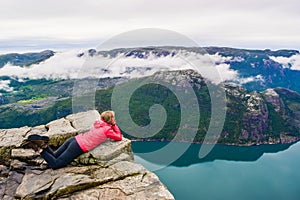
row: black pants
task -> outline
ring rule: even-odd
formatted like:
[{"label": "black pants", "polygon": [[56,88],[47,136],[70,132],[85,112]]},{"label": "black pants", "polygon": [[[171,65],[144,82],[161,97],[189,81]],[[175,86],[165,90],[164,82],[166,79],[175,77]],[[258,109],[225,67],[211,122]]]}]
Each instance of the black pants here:
[{"label": "black pants", "polygon": [[50,147],[48,147],[41,152],[41,156],[48,164],[52,169],[56,169],[61,168],[67,165],[73,161],[73,160],[79,156],[84,153],[78,144],[75,138],[73,137],[63,143],[62,147],[61,145],[54,153]]}]

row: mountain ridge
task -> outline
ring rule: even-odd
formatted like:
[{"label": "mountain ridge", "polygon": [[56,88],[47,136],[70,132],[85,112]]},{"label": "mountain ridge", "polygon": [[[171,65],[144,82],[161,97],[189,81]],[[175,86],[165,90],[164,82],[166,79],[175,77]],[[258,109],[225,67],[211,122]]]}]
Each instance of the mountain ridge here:
[{"label": "mountain ridge", "polygon": [[[218,84],[224,84],[227,100],[227,109],[225,125],[218,143],[241,145],[246,145],[270,143],[290,143],[299,140],[299,112],[300,70],[297,70],[297,59],[300,58],[299,50],[243,50],[225,47],[207,47],[208,52],[214,53],[212,60],[215,69],[220,68],[236,75],[231,79],[225,80]],[[85,57],[105,59],[114,56],[122,55],[124,59],[121,64],[106,70],[101,69],[103,73],[107,73],[108,77],[98,79],[98,84],[96,88],[96,101],[104,107],[96,107],[99,111],[110,108],[110,98],[115,85],[120,84],[126,84],[126,82],[144,77],[153,77],[161,74],[164,79],[180,87],[185,87],[185,83],[178,79],[184,77],[190,80],[199,99],[199,104],[206,118],[200,119],[200,126],[194,142],[203,142],[210,118],[210,98],[206,83],[212,81],[198,72],[185,69],[171,70],[167,68],[161,71],[162,67],[155,69],[151,66],[135,66],[136,61],[153,60],[163,58],[172,58],[178,55],[183,56],[187,55],[193,58],[202,59],[203,49],[190,47],[148,47],[144,48],[123,48],[106,51],[99,51],[92,49],[80,53],[75,51],[70,54],[59,54],[63,60],[69,60],[64,56],[68,55],[78,60]],[[9,128],[13,122],[13,126],[21,126],[30,123],[37,125],[72,113],[71,99],[73,87],[77,79],[67,78],[39,78],[35,79],[4,76],[0,76],[0,84],[12,88],[5,92],[0,86],[0,114],[6,117],[0,119],[2,128]],[[139,115],[143,116],[142,120],[136,119],[143,126],[150,122],[148,113],[152,101],[167,105],[176,104],[168,108],[173,115],[178,115],[180,106],[175,98],[165,88],[155,85],[137,91],[139,97],[146,97],[147,101],[134,97],[137,109],[133,111],[133,118]],[[167,129],[162,132],[155,138],[148,139],[171,140],[175,133],[172,127],[178,127],[179,121],[174,117],[170,117],[175,121],[166,125]],[[26,67],[25,71],[33,66],[37,69],[45,66],[41,63]],[[53,63],[48,63],[47,67],[56,67]],[[124,69],[113,74],[113,69]],[[51,60],[57,60],[55,52]],[[86,81],[92,80],[90,77],[85,77]],[[167,63],[172,60],[166,59]],[[11,66],[4,66],[8,69]],[[73,70],[73,66],[68,69]],[[146,72],[151,72],[149,76]]]},{"label": "mountain ridge", "polygon": [[[224,87],[226,94],[226,116],[224,126],[218,142],[222,144],[239,145],[271,144],[286,143],[292,143],[300,139],[300,94],[294,91],[284,88],[278,88],[268,89],[264,92],[250,91],[237,84],[231,83],[224,83]],[[176,97],[169,89],[158,84],[149,84],[137,89],[131,98],[130,106],[132,118],[139,126],[146,126],[149,122],[149,109],[154,104],[160,104],[165,107],[168,117],[164,129],[154,136],[146,139],[149,140],[162,140],[167,141],[172,140],[180,123],[180,110],[182,106]],[[7,117],[1,119],[1,125],[9,125],[13,121],[15,126],[21,126],[29,123],[29,118],[32,125],[37,125],[72,113],[71,97],[57,98],[52,97],[48,100],[43,98],[9,105],[0,106],[0,114]],[[197,143],[201,143],[207,133],[207,129],[211,118],[211,98],[205,80],[200,74],[192,70],[179,71],[159,72],[149,77],[154,80],[160,79],[171,83],[175,85],[182,91],[191,84],[198,100],[198,104],[201,115],[198,130],[193,142]],[[114,87],[109,87],[97,90],[95,96],[95,101],[96,109],[100,112],[107,109],[111,109],[111,97]],[[118,83],[118,87],[126,86],[127,82]],[[131,139],[136,139],[128,133],[127,137]],[[50,85],[48,91],[51,91],[51,86],[56,87],[56,84]],[[118,119],[122,122],[127,119]],[[178,141],[186,142],[183,139]]]},{"label": "mountain ridge", "polygon": [[33,64],[37,64],[53,56],[55,52],[51,50],[43,50],[45,51],[30,53],[21,53],[23,54],[17,53],[12,53],[0,55],[0,68],[9,63],[13,65],[22,66],[29,66]]},{"label": "mountain ridge", "polygon": [[[51,65],[43,66],[48,68],[41,70],[41,78],[51,79],[51,74],[43,73],[49,69],[49,73],[54,73],[53,80],[59,79],[59,74],[54,72],[55,68],[51,72],[51,67],[54,67],[70,57],[70,66],[75,65],[71,62],[76,62],[76,58],[83,60],[77,65],[78,70],[77,73],[81,73],[80,69],[85,61],[85,59],[93,58],[102,59],[118,59],[122,53],[124,61],[120,63],[114,68],[103,68],[101,72],[108,77],[144,76],[160,70],[167,70],[156,66],[160,63],[159,59],[170,58],[170,60],[161,61],[169,65],[175,65],[175,67],[181,67],[186,63],[176,63],[173,58],[180,56],[186,59],[197,59],[201,62],[201,55],[209,55],[207,59],[211,59],[212,64],[228,72],[232,77],[225,77],[225,81],[238,83],[250,90],[264,91],[268,88],[282,87],[294,90],[300,93],[300,64],[300,54],[298,50],[290,50],[286,49],[273,51],[268,49],[264,50],[240,49],[225,47],[180,47],[164,46],[160,47],[121,48],[107,51],[99,51],[92,49],[82,51],[69,55],[59,54],[62,58]],[[0,56],[3,61],[7,55],[11,60],[5,62],[22,66],[26,66],[30,68],[32,62],[38,71],[38,64],[47,61],[52,57],[58,56],[57,52],[47,50],[42,52],[33,54],[18,54],[30,59],[30,55],[34,55],[31,59],[22,61],[22,64],[18,64],[10,54]],[[5,88],[9,91],[13,89],[13,83],[18,79],[18,75],[6,76],[4,71],[2,76],[0,67],[0,81],[7,85],[2,91],[0,82],[0,92],[5,93]],[[64,79],[71,73],[76,72],[76,68],[71,68],[64,71]],[[138,66],[143,60],[148,61],[142,66]],[[121,70],[118,75],[110,70]],[[20,77],[21,81],[26,80],[26,77]],[[157,65],[150,60],[157,60]],[[222,70],[219,75],[225,75]],[[130,57],[130,61],[125,59]],[[31,73],[28,73],[29,78]],[[172,70],[170,67],[168,70]]]}]

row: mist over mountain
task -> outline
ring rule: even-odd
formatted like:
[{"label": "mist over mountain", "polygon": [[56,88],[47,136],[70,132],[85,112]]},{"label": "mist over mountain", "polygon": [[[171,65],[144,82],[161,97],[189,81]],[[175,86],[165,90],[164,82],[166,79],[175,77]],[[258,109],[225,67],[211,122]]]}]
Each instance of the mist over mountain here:
[{"label": "mist over mountain", "polygon": [[42,79],[53,80],[62,79],[119,77],[133,78],[147,76],[159,71],[193,69],[199,72],[205,78],[215,83],[226,82],[233,82],[242,85],[248,89],[262,91],[268,88],[282,87],[294,90],[300,92],[300,55],[298,50],[251,50],[220,47],[142,47],[138,48],[125,48],[115,49],[108,51],[98,51],[94,49],[84,50],[74,50],[59,52],[54,52],[49,50],[38,53],[12,54],[0,55],[0,92],[10,92],[14,90],[13,86],[16,81],[21,83],[27,80],[33,80]]},{"label": "mist over mountain", "polygon": [[38,64],[38,63],[43,61],[49,58],[54,55],[55,52],[50,50],[46,50],[38,53],[26,53],[22,54],[16,53],[12,53],[8,54],[0,55],[0,68],[9,63],[13,65],[20,66],[20,67],[29,66],[34,64]]},{"label": "mist over mountain", "polygon": [[[291,143],[299,140],[300,104],[300,55],[298,50],[252,50],[215,47],[198,48],[194,47],[160,47],[123,48],[106,51],[98,51],[94,49],[65,51],[61,52],[45,51],[39,53],[11,54],[0,55],[0,104],[0,128],[10,128],[28,125],[33,126],[46,123],[72,113],[72,97],[74,90],[74,85],[77,80],[96,83],[95,88],[95,103],[97,111],[102,111],[111,108],[111,95],[116,85],[126,86],[130,81],[138,81],[144,78],[152,78],[159,77],[169,83],[178,87],[180,91],[185,91],[186,83],[191,84],[198,100],[201,117],[198,130],[194,142],[203,142],[211,115],[211,97],[207,83],[222,86],[226,93],[226,118],[222,132],[218,141],[221,143],[242,145],[276,143]],[[139,125],[146,126],[149,122],[149,109],[154,104],[159,104],[164,106],[169,114],[164,129],[150,140],[171,140],[181,120],[175,117],[180,115],[181,106],[176,96],[164,87],[151,84],[136,91],[130,106],[132,117]]]},{"label": "mist over mountain", "polygon": [[[145,140],[169,141],[176,137],[177,142],[204,142],[206,136],[211,125],[222,123],[218,143],[237,145],[292,143],[300,139],[300,94],[294,91],[283,88],[268,89],[263,92],[249,91],[236,83],[227,83],[221,84],[221,88],[217,87],[213,89],[209,86],[207,81],[197,72],[193,70],[169,71],[157,72],[148,77],[128,80],[123,78],[105,78],[99,80],[93,97],[84,91],[75,100],[82,103],[74,105],[87,110],[91,109],[88,99],[95,98],[94,107],[100,112],[108,109],[112,109],[113,95],[116,91],[122,91],[119,97],[117,120],[125,135],[131,139],[141,139],[131,134],[136,130],[136,126],[144,127],[151,123],[149,112],[153,105],[160,105],[166,110],[166,121],[156,134]],[[9,128],[29,125],[34,126],[48,122],[63,117],[72,113],[74,107],[72,93],[73,85],[71,80],[50,81],[46,80],[31,81],[31,83],[20,87],[18,92],[6,96],[10,102],[0,106],[0,128]],[[220,97],[222,87],[226,95],[224,107],[220,107],[219,112],[213,114],[213,102],[211,94],[216,93],[215,97]],[[138,85],[146,79],[154,80],[155,82],[141,86],[131,94],[130,89],[133,85]],[[224,116],[224,124],[213,116],[221,114],[222,109],[226,110],[226,116]],[[187,132],[177,136],[177,130],[182,124]],[[169,83],[176,87],[172,89],[158,83]],[[188,117],[186,122],[182,123],[183,110]],[[124,106],[130,110],[130,117],[125,114]],[[126,95],[130,95],[130,102],[126,104]],[[127,124],[131,118],[137,125]],[[159,122],[163,121],[161,115],[156,118]],[[94,81],[86,78],[85,82]]]}]

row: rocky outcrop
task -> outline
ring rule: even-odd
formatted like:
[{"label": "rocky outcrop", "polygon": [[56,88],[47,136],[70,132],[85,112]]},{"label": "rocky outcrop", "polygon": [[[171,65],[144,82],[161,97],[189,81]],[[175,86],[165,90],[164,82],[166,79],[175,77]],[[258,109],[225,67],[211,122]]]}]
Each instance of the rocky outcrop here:
[{"label": "rocky outcrop", "polygon": [[300,139],[299,125],[300,119],[300,109],[299,105],[300,95],[293,91],[287,89],[281,88],[268,89],[263,92],[249,92],[244,88],[236,84],[226,83],[225,87],[227,99],[227,120],[224,126],[223,132],[219,141],[221,143],[237,145],[248,145],[288,143],[294,143]]},{"label": "rocky outcrop", "polygon": [[279,113],[284,113],[282,114],[286,113],[284,111],[284,104],[280,98],[279,94],[273,89],[267,89],[264,93],[265,98],[267,102],[271,103],[274,108],[275,111]]},{"label": "rocky outcrop", "polygon": [[64,118],[53,121],[45,125],[34,127],[26,127],[4,130],[0,130],[0,199],[59,199],[63,200],[70,199],[82,199],[86,200],[103,199],[175,199],[154,173],[150,172],[141,165],[134,163],[133,154],[131,148],[131,141],[125,138],[121,141],[115,141],[109,140],[88,153],[82,155],[69,165],[67,167],[56,170],[49,168],[45,162],[39,155],[31,149],[24,149],[20,148],[21,143],[31,134],[37,133],[51,137],[49,143],[53,148],[58,147],[68,138],[89,129],[95,120],[99,118],[99,113],[95,110],[71,115]]},{"label": "rocky outcrop", "polygon": [[243,125],[242,132],[241,136],[246,140],[255,141],[256,144],[258,144],[265,140],[265,137],[263,133],[267,131],[268,129],[268,111],[267,107],[262,98],[261,94],[257,93],[258,92],[254,92],[249,95],[247,101],[245,101],[246,106],[246,110],[243,117]]}]

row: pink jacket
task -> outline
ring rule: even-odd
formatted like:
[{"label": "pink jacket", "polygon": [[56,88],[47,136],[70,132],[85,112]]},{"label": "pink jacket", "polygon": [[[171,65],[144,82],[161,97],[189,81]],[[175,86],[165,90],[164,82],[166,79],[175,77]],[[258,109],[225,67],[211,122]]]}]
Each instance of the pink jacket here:
[{"label": "pink jacket", "polygon": [[116,125],[113,126],[100,119],[94,122],[94,127],[87,132],[80,134],[78,134],[75,138],[77,142],[83,151],[83,152],[87,152],[91,150],[107,140],[107,138],[110,138],[116,140],[122,140],[122,135],[120,130],[118,126]]}]

